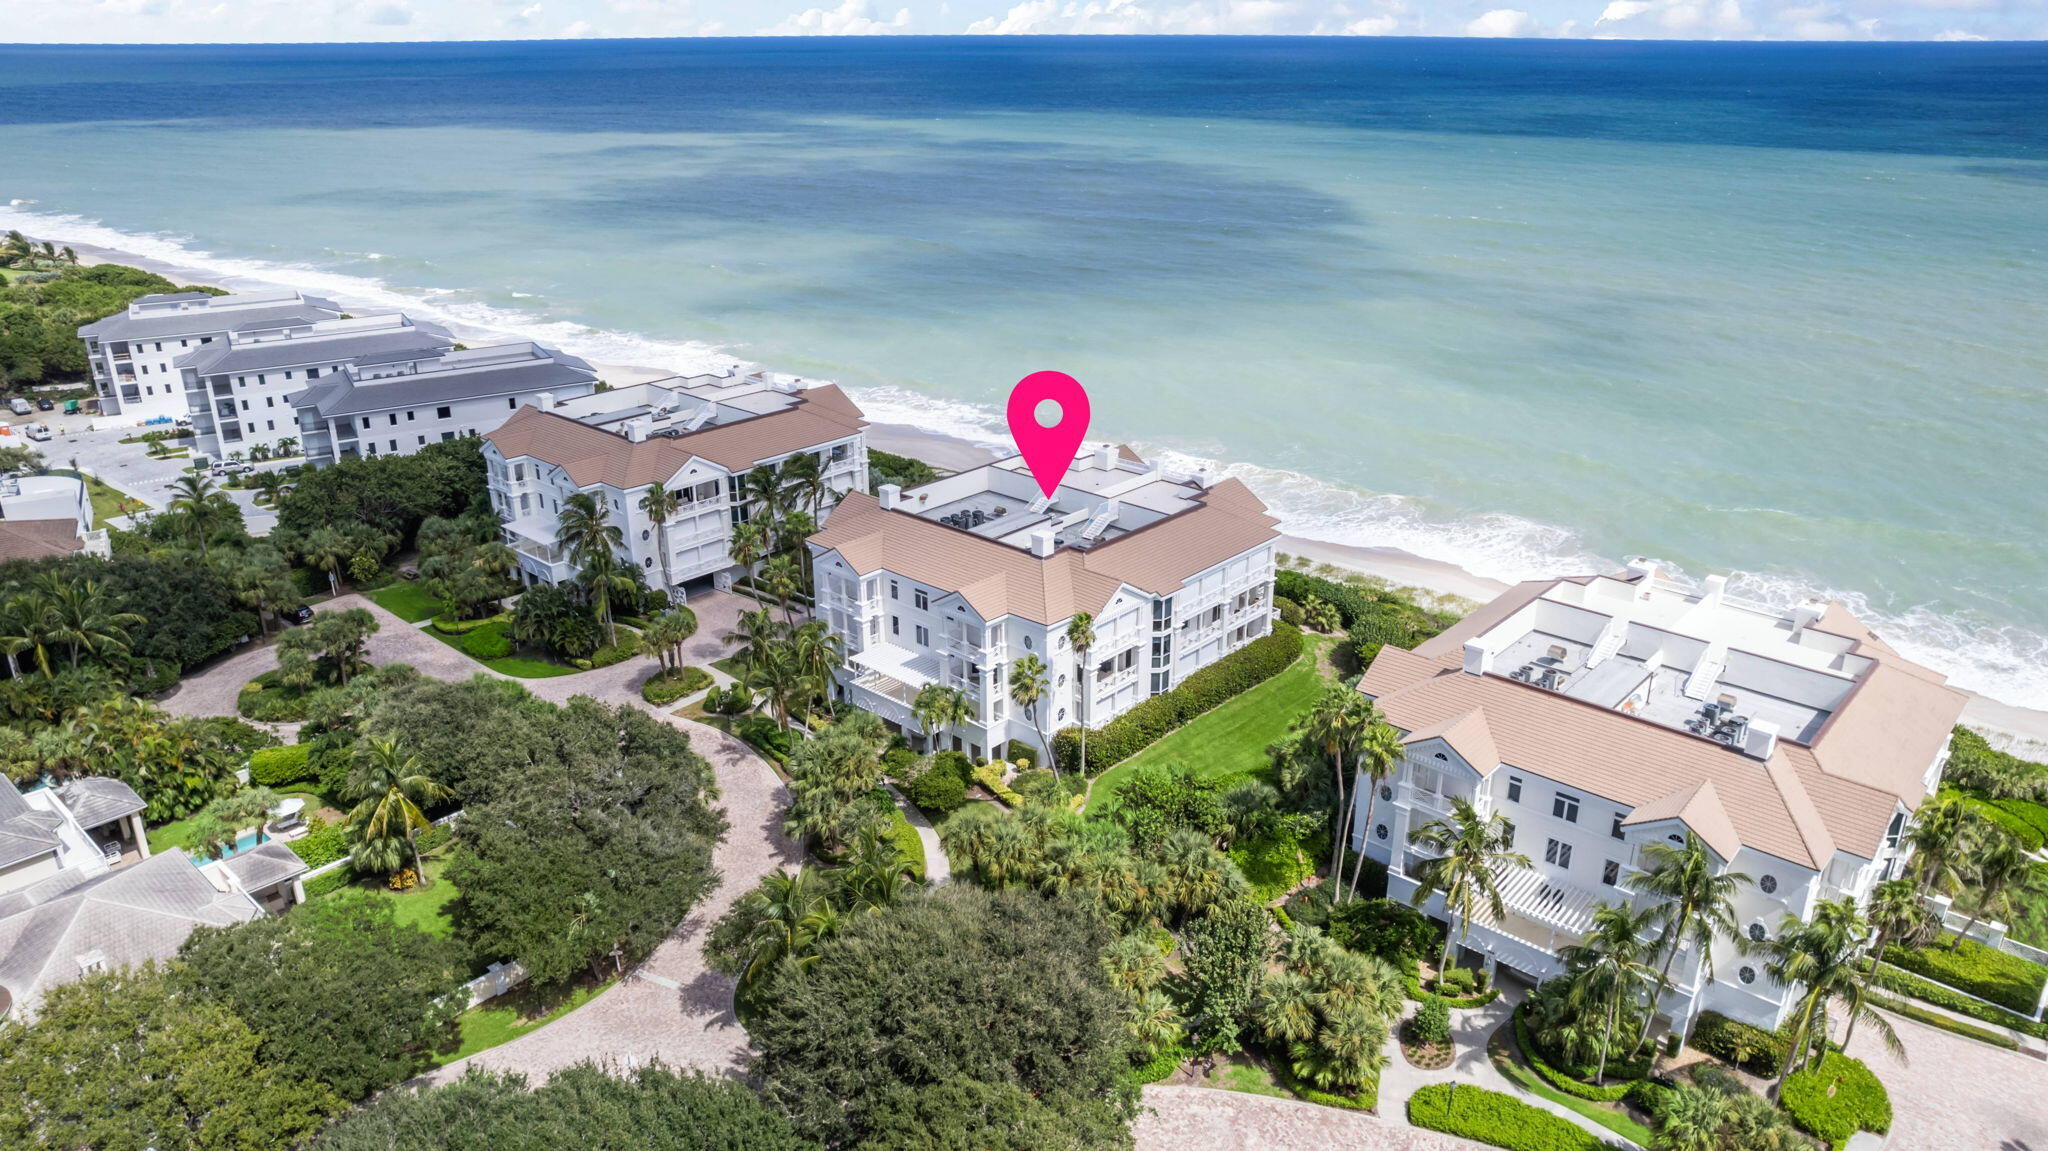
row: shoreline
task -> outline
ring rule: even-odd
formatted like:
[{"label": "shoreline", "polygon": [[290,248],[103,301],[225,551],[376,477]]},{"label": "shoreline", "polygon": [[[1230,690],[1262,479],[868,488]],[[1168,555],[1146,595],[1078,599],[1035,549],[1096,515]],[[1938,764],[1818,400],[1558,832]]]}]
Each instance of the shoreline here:
[{"label": "shoreline", "polygon": [[[1508,584],[1475,574],[1455,564],[1423,557],[1400,549],[1333,542],[1282,533],[1278,548],[1287,554],[1359,573],[1429,596],[1476,606],[1507,590]],[[1993,745],[2031,759],[2048,761],[2048,711],[2009,704],[1958,687],[1969,697],[1960,722],[1984,733]],[[998,458],[991,451],[971,441],[909,425],[875,422],[867,430],[869,442],[885,451],[919,458],[942,468],[964,470]],[[226,276],[201,268],[152,258],[105,246],[72,242],[81,264],[117,263],[157,273],[178,282],[233,288],[239,280],[252,285],[289,286],[275,281]],[[677,375],[674,370],[638,365],[590,360],[591,367],[615,387]],[[460,339],[486,340],[528,338],[515,331],[437,319]],[[727,356],[733,366],[750,366],[747,361]]]}]

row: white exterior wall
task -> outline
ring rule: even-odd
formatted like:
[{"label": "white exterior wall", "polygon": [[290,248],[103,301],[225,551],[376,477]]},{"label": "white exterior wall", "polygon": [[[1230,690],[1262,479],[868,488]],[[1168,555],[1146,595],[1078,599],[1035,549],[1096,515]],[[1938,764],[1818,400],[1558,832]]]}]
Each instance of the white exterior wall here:
[{"label": "white exterior wall", "polygon": [[[175,418],[189,413],[185,383],[176,360],[225,339],[225,328],[198,331],[184,336],[131,341],[87,339],[85,344],[95,386],[103,398],[103,409],[117,413],[121,422],[138,424],[153,419]],[[204,317],[194,317],[201,329],[205,327]],[[132,390],[134,399],[126,398]]]},{"label": "white exterior wall", "polygon": [[302,425],[319,418],[310,408],[299,414],[302,440],[307,443],[309,458],[318,465],[336,462],[340,458],[414,454],[430,443],[484,435],[496,429],[522,406],[536,403],[539,394],[581,394],[559,386],[506,396],[498,395],[436,403],[432,402],[397,405],[322,421],[309,432]]},{"label": "white exterior wall", "polygon": [[[966,692],[976,715],[971,724],[942,738],[943,745],[992,759],[1012,739],[1040,747],[1059,729],[1081,723],[1099,727],[1143,699],[1176,686],[1181,678],[1271,631],[1273,549],[1263,544],[1195,576],[1171,597],[1159,597],[1127,586],[1119,589],[1094,620],[1095,643],[1082,664],[1066,640],[1070,617],[1047,626],[1009,614],[987,622],[955,592],[924,584],[885,569],[861,578],[834,550],[812,547],[820,594],[819,615],[852,653],[883,642],[934,659],[940,682]],[[852,701],[917,735],[921,730],[909,711],[910,700],[876,690],[857,666],[839,672],[840,687]],[[1202,619],[1183,633],[1194,637],[1191,652],[1173,645],[1168,663],[1155,671],[1151,655],[1153,637],[1182,636],[1181,616],[1165,617],[1171,631],[1153,631],[1155,607],[1193,597]],[[1010,667],[1029,654],[1045,664],[1048,693],[1036,706],[1038,721],[1008,698]]]},{"label": "white exterior wall", "polygon": [[303,440],[297,412],[287,399],[312,385],[319,378],[350,362],[350,356],[295,367],[257,372],[217,374],[201,378],[195,371],[186,371],[187,409],[194,422],[195,452],[218,458],[262,444],[274,449],[282,439]]}]

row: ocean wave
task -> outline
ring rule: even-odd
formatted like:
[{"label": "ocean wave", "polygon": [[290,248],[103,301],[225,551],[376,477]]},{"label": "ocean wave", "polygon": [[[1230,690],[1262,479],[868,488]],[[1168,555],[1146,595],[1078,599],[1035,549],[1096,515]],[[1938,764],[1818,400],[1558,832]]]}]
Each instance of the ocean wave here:
[{"label": "ocean wave", "polygon": [[[686,374],[754,365],[708,343],[662,340],[492,305],[454,287],[402,289],[375,278],[340,273],[314,266],[221,256],[195,248],[175,235],[123,232],[82,216],[26,210],[35,202],[17,199],[0,208],[0,231],[11,228],[122,253],[196,272],[226,287],[295,287],[336,298],[357,309],[388,308],[443,323],[464,339],[532,339],[604,363],[651,366]],[[1595,554],[1568,528],[1501,513],[1446,516],[1405,495],[1373,492],[1283,469],[1212,459],[1137,439],[1132,447],[1176,470],[1241,479],[1262,497],[1291,536],[1350,546],[1396,549],[1504,582],[1618,568],[1618,561]],[[1925,607],[1879,608],[1864,594],[1782,574],[1739,572],[1731,576],[1731,592],[1781,609],[1813,597],[1841,601],[1903,654],[1949,676],[1953,684],[2014,705],[2048,710],[2048,635]],[[995,449],[1008,449],[1011,441],[1000,412],[987,405],[936,397],[893,385],[848,388],[872,421],[905,425]]]}]

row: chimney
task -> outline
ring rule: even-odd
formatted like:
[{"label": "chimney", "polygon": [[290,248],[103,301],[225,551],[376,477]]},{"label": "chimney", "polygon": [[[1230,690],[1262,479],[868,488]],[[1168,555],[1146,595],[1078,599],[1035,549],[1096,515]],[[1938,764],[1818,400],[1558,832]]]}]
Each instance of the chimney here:
[{"label": "chimney", "polygon": [[896,484],[882,484],[878,489],[878,496],[881,507],[886,510],[892,510],[897,508],[900,502],[902,491],[901,486]]},{"label": "chimney", "polygon": [[1803,602],[1793,609],[1791,617],[1795,632],[1814,626],[1826,611],[1826,603],[1818,599],[1810,599]]},{"label": "chimney", "polygon": [[645,419],[636,418],[627,421],[625,428],[626,437],[630,443],[641,443],[646,440],[649,425]]},{"label": "chimney", "polygon": [[1053,556],[1055,547],[1055,533],[1049,530],[1041,530],[1031,533],[1030,540],[1030,549],[1033,555],[1042,558]]},{"label": "chimney", "polygon": [[537,408],[542,411],[550,411],[555,405],[555,395],[550,392],[541,392],[535,397]]},{"label": "chimney", "polygon": [[1728,580],[1726,575],[1714,574],[1706,577],[1704,583],[1706,587],[1700,603],[1707,605],[1717,605],[1722,602]]},{"label": "chimney", "polygon": [[1095,450],[1095,468],[1106,472],[1114,470],[1116,465],[1116,453],[1113,445],[1104,443]]},{"label": "chimney", "polygon": [[1493,653],[1482,643],[1476,640],[1466,641],[1463,648],[1464,658],[1464,670],[1467,674],[1484,675],[1491,671]]},{"label": "chimney", "polygon": [[1779,725],[1768,721],[1752,719],[1747,726],[1743,750],[1745,754],[1759,760],[1768,760],[1774,752],[1779,735]]}]

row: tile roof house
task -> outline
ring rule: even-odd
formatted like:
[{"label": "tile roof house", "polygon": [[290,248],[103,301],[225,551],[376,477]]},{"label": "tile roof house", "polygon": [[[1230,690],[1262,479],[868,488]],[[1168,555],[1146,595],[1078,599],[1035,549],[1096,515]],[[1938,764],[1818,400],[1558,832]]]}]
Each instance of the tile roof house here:
[{"label": "tile roof house", "polygon": [[[1645,900],[1631,886],[1650,863],[1645,847],[1700,838],[1724,868],[1757,880],[1738,900],[1747,936],[1766,939],[1786,913],[1804,918],[1821,899],[1857,897],[1903,868],[1910,815],[1934,789],[1965,697],[1934,673],[1905,659],[1837,605],[1808,604],[1787,612],[1730,597],[1720,577],[1695,587],[1674,583],[1644,560],[1623,574],[1525,582],[1413,651],[1384,648],[1357,685],[1402,735],[1405,757],[1384,785],[1359,801],[1356,842],[1390,869],[1390,894],[1412,894],[1423,856],[1408,843],[1417,827],[1447,817],[1457,799],[1510,821],[1520,851],[1532,858],[1527,895],[1501,922],[1474,922],[1470,935],[1484,958],[1540,979],[1558,971],[1556,948],[1575,940],[1595,903]],[[1681,1027],[1705,1008],[1773,1027],[1787,998],[1730,947],[1713,955],[1714,982],[1697,955],[1685,956],[1663,1010]]]},{"label": "tile roof house", "polygon": [[[941,738],[974,755],[993,754],[1014,739],[1042,747],[1047,734],[1082,721],[1100,724],[1270,630],[1275,520],[1242,482],[1173,475],[1112,444],[1085,448],[1051,497],[1042,493],[1019,459],[1011,458],[905,490],[886,484],[877,496],[851,492],[809,542],[820,593],[820,613],[849,654],[838,688],[845,697],[922,739],[911,708],[918,691],[935,682],[965,694],[974,718]],[[1053,669],[1039,715],[1019,711],[1003,687],[1010,663],[1032,653]],[[1084,611],[1094,617],[1095,642],[1083,667],[1066,647],[1066,622]]]}]

